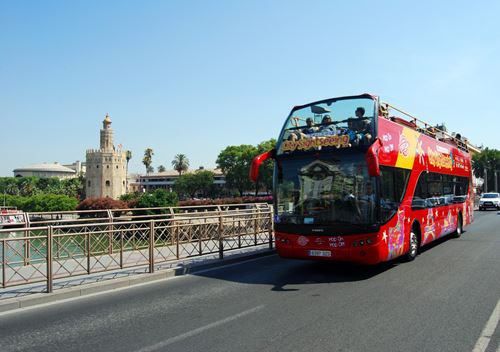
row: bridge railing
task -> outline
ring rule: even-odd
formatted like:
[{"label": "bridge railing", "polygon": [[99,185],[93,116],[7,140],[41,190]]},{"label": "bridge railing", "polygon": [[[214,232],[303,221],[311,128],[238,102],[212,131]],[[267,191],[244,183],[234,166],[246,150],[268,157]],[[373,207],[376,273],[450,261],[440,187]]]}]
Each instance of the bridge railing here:
[{"label": "bridge railing", "polygon": [[155,272],[155,265],[186,258],[216,253],[222,260],[226,251],[265,244],[272,248],[273,244],[273,234],[272,230],[273,214],[272,207],[266,204],[245,204],[211,208],[201,207],[141,209],[147,211],[161,210],[161,214],[150,214],[134,215],[128,210],[121,210],[121,216],[109,216],[105,218],[93,218],[67,213],[63,216],[48,216],[44,219],[40,218],[29,227],[10,229],[0,229],[0,260],[1,266],[0,281],[3,288],[37,282],[47,282],[47,292],[52,292],[54,279],[58,279],[148,265],[149,272]]}]

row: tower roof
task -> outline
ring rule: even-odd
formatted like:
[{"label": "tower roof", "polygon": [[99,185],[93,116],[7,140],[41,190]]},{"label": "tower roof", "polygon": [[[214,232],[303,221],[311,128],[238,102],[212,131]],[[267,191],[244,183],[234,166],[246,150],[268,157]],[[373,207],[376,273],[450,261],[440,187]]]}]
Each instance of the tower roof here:
[{"label": "tower roof", "polygon": [[12,170],[15,172],[13,173],[20,172],[54,172],[63,173],[74,174],[77,172],[74,170],[57,163],[40,163],[38,164],[33,164],[23,167]]},{"label": "tower roof", "polygon": [[103,121],[103,127],[106,128],[110,126],[112,122],[111,121],[110,116],[109,118],[109,114],[106,114],[105,119]]}]

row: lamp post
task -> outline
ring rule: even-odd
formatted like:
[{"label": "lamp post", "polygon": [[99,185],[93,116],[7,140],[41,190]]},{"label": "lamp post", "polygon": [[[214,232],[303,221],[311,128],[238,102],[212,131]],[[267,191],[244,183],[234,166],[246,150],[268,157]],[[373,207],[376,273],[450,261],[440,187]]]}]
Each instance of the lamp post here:
[{"label": "lamp post", "polygon": [[488,179],[487,167],[485,167],[484,174],[484,193],[488,192],[488,183],[487,179]]},{"label": "lamp post", "polygon": [[499,193],[498,192],[498,178],[497,174],[498,170],[494,170],[494,176],[495,192]]}]

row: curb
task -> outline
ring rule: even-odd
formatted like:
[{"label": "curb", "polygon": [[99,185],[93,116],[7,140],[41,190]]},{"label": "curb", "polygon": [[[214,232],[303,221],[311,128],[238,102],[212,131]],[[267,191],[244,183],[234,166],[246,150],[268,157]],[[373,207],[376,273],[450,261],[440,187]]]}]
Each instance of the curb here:
[{"label": "curb", "polygon": [[103,282],[99,282],[86,284],[76,287],[65,288],[59,289],[51,293],[37,293],[29,296],[25,296],[17,298],[8,298],[0,301],[0,313],[50,303],[73,298],[81,297],[97,293],[107,292],[113,290],[151,282],[160,281],[172,277],[185,275],[240,262],[276,254],[276,249],[266,249],[260,251],[240,254],[224,259],[206,263],[192,264],[183,265],[172,268],[159,270],[153,273],[138,274],[137,276],[113,279]]}]

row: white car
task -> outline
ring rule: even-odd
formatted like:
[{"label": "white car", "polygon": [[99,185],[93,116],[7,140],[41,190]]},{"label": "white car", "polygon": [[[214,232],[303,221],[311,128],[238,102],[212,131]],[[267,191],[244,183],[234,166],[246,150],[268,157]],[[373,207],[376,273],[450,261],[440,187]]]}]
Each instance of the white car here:
[{"label": "white car", "polygon": [[483,193],[481,197],[479,203],[479,210],[482,210],[488,208],[495,208],[500,210],[500,194],[498,193]]}]

